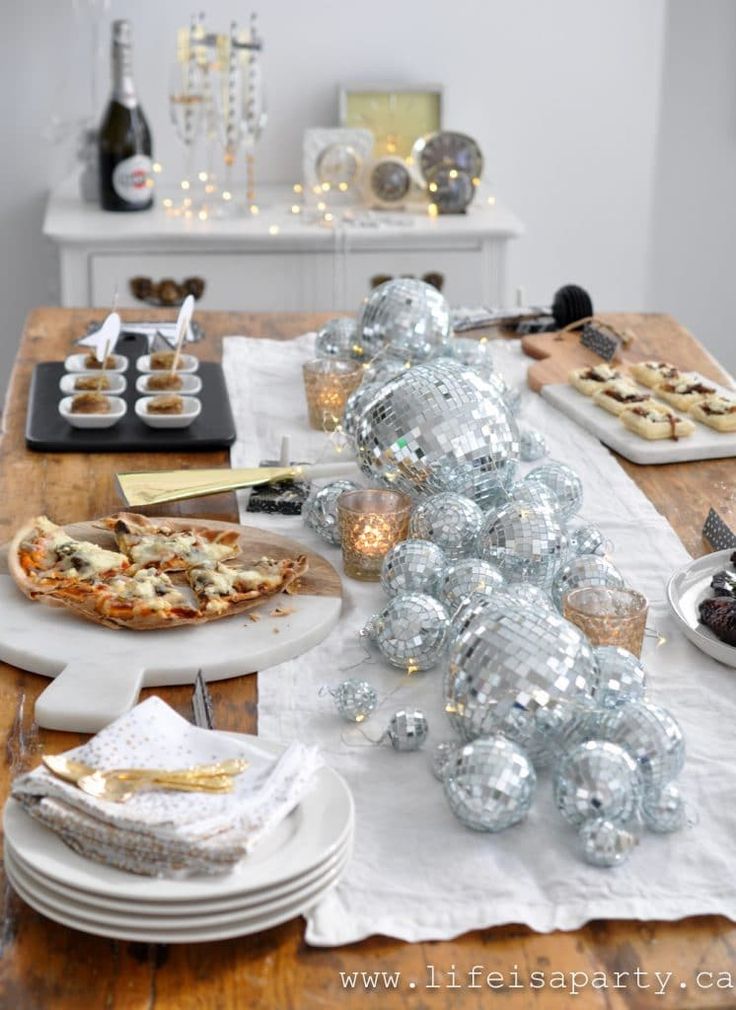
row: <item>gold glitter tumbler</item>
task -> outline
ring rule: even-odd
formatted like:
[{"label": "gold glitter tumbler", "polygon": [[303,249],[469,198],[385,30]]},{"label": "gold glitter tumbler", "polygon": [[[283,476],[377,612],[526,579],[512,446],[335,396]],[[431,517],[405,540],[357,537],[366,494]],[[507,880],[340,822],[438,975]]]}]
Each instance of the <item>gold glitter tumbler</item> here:
[{"label": "gold glitter tumbler", "polygon": [[349,396],[361,382],[363,374],[363,367],[358,363],[326,359],[316,359],[303,364],[303,373],[310,425],[313,429],[333,432],[341,421],[346,401]]},{"label": "gold glitter tumbler", "polygon": [[370,489],[347,492],[340,496],[337,508],[345,574],[356,579],[367,581],[375,581],[379,579],[384,558],[390,548],[407,537],[409,516],[412,503],[408,496],[395,491]]}]

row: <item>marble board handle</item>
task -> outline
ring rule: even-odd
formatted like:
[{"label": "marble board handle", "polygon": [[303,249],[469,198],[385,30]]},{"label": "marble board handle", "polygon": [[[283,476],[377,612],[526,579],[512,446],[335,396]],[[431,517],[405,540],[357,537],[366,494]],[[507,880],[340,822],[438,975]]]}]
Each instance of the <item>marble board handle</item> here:
[{"label": "marble board handle", "polygon": [[137,702],[145,669],[122,667],[114,669],[106,668],[92,657],[69,662],[37,699],[35,706],[35,720],[39,726],[49,729],[90,733],[95,733],[132,708]]}]

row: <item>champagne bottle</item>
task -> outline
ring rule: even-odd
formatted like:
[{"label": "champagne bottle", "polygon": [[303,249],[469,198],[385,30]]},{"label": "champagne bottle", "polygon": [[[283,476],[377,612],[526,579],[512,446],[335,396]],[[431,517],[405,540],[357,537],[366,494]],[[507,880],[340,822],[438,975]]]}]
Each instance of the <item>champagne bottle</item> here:
[{"label": "champagne bottle", "polygon": [[104,115],[99,135],[100,202],[104,209],[114,211],[138,211],[150,208],[153,203],[152,146],[150,131],[144,114],[138,102],[132,75],[132,47],[130,23],[126,20],[117,20],[112,25],[112,70],[113,86],[112,95]]}]

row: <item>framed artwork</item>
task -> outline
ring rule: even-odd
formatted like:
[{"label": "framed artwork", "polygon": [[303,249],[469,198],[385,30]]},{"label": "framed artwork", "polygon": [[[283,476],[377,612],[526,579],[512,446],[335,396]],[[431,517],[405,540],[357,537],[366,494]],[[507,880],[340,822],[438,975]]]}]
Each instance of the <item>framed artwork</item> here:
[{"label": "framed artwork", "polygon": [[442,126],[442,87],[438,85],[341,85],[339,91],[339,122],[342,127],[363,128],[370,130],[375,138],[374,156],[378,158],[388,155],[406,158],[411,155],[413,144],[419,137],[439,131]]}]

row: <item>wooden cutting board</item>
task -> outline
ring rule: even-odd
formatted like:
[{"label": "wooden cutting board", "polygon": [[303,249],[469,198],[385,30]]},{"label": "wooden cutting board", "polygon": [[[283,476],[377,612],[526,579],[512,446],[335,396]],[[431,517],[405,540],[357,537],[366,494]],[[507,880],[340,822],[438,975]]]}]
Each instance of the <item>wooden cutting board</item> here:
[{"label": "wooden cutting board", "polygon": [[[8,573],[5,548],[0,559],[0,660],[54,680],[37,699],[35,713],[37,723],[45,728],[94,733],[136,704],[140,688],[193,683],[199,668],[207,681],[222,680],[262,670],[297,657],[321,641],[337,622],[341,610],[342,590],[340,575],[324,557],[306,550],[296,541],[252,527],[213,521],[207,524],[220,530],[238,530],[245,559],[293,557],[307,553],[310,569],[297,585],[293,594],[268,598],[257,608],[262,620],[251,622],[247,612],[192,627],[180,626],[165,630],[137,631],[117,630],[98,625],[65,609],[31,601],[22,594]],[[87,522],[64,527],[74,537],[113,547],[112,535]],[[294,610],[280,618],[269,615],[278,603]],[[165,521],[180,529],[192,525],[185,520],[169,518]]]},{"label": "wooden cutting board", "polygon": [[[522,337],[521,343],[523,351],[529,356],[537,360],[529,366],[527,377],[528,385],[538,393],[546,384],[564,383],[568,381],[568,375],[573,369],[601,364],[604,359],[580,343],[580,331],[567,331],[526,335]],[[624,364],[646,359],[647,355],[640,350],[635,342],[627,348],[623,350],[613,359],[612,364]]]}]

